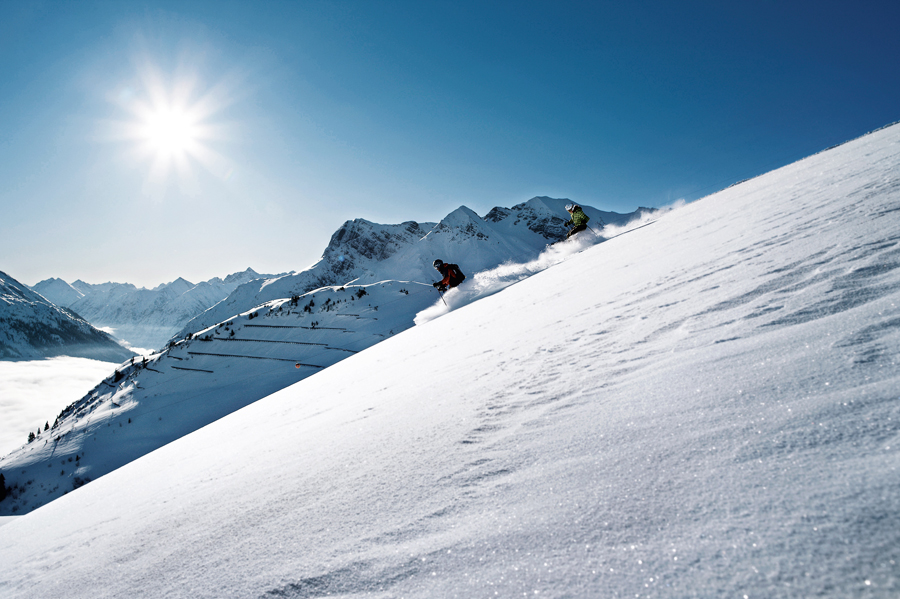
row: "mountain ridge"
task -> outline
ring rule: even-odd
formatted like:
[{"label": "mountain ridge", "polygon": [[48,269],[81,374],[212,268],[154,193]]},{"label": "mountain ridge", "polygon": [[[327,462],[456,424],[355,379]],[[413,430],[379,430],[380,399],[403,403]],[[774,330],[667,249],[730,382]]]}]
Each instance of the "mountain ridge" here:
[{"label": "mountain ridge", "polygon": [[[229,274],[225,279],[215,278],[195,284],[181,277],[150,289],[139,287],[129,283],[113,283],[91,284],[78,280],[70,285],[59,279],[48,279],[35,284],[32,289],[47,296],[53,302],[76,311],[97,327],[113,331],[114,335],[134,347],[152,349],[161,347],[190,319],[223,299],[239,285],[250,280],[275,276],[256,273],[250,267],[241,272]],[[81,296],[70,293],[70,289]]]},{"label": "mountain ridge", "polygon": [[[536,197],[510,208],[495,207],[483,218],[467,207],[460,206],[437,223],[408,221],[390,225],[378,224],[362,219],[348,220],[333,234],[321,258],[308,268],[263,284],[249,282],[235,289],[230,296],[189,321],[172,339],[178,339],[269,301],[304,294],[321,287],[350,283],[363,284],[387,279],[426,282],[434,280],[433,259],[439,258],[459,264],[463,271],[469,273],[494,267],[505,261],[527,261],[537,256],[549,243],[563,238],[566,230],[564,223],[568,216],[563,207],[570,200]],[[632,213],[620,214],[583,206],[598,231],[600,222],[620,226],[653,213],[656,209],[641,208]]]},{"label": "mountain ridge", "polygon": [[114,341],[108,334],[96,328],[72,310],[58,306],[5,273],[0,272],[0,359],[37,359],[65,355],[117,362],[135,354]]}]

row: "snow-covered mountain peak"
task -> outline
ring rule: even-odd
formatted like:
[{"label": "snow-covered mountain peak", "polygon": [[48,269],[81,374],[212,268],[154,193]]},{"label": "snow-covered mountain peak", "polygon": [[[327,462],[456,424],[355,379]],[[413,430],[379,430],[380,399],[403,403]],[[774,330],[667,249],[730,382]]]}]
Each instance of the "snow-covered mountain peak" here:
[{"label": "snow-covered mountain peak", "polygon": [[233,273],[225,277],[223,282],[230,285],[233,284],[239,284],[251,280],[259,278],[262,276],[251,268],[249,266],[247,269],[241,272]]},{"label": "snow-covered mountain peak", "polygon": [[94,327],[72,311],[56,305],[39,293],[32,290],[5,273],[0,272],[0,359],[39,358],[62,355],[86,357],[96,359],[118,361],[134,354],[119,345],[107,334]]},{"label": "snow-covered mountain peak", "polygon": [[59,278],[50,278],[37,283],[32,289],[54,303],[60,306],[67,306],[84,296],[83,292]]},{"label": "snow-covered mountain peak", "polygon": [[393,254],[403,242],[422,237],[432,225],[427,223],[423,226],[416,222],[410,221],[394,225],[377,224],[364,219],[359,218],[347,221],[334,233],[325,251],[325,255],[346,255],[348,251],[369,259],[383,260]]},{"label": "snow-covered mountain peak", "polygon": [[492,209],[485,215],[484,220],[495,223],[503,220],[512,214],[524,211],[543,214],[547,216],[561,216],[564,212],[564,208],[565,204],[571,201],[567,199],[556,199],[543,196],[537,196],[526,201],[515,205],[510,208],[497,206]]},{"label": "snow-covered mountain peak", "polygon": [[440,221],[440,224],[448,227],[461,226],[465,226],[472,222],[476,222],[480,223],[484,220],[479,216],[474,211],[463,205],[451,212]]},{"label": "snow-covered mountain peak", "polygon": [[[473,211],[465,206],[460,206],[441,220],[438,225],[431,230],[428,235],[442,238],[439,243],[445,244],[450,243],[461,243],[468,239],[487,240],[495,233],[487,222]],[[445,236],[449,236],[448,240]]]},{"label": "snow-covered mountain peak", "polygon": [[55,304],[73,309],[96,326],[112,329],[117,337],[138,348],[161,348],[185,323],[224,299],[241,284],[263,277],[268,278],[275,275],[260,275],[249,268],[242,272],[230,274],[225,279],[215,278],[196,284],[180,277],[171,282],[158,285],[152,289],[138,288],[131,284],[108,283],[92,285],[79,280],[69,286],[63,281],[44,281],[35,286],[35,290],[43,294]]},{"label": "snow-covered mountain peak", "polygon": [[190,282],[180,276],[179,278],[169,283],[161,285],[154,289],[154,291],[158,291],[164,289],[176,296],[184,293],[193,288],[195,284]]},{"label": "snow-covered mountain peak", "polygon": [[375,264],[385,261],[401,249],[415,242],[427,233],[427,229],[418,223],[411,221],[394,225],[386,225],[373,223],[364,219],[356,219],[344,223],[333,235],[329,244],[323,254],[321,262],[330,272],[328,276],[319,280],[326,285],[341,284],[360,275],[366,270],[371,270]]},{"label": "snow-covered mountain peak", "polygon": [[526,229],[548,241],[554,241],[564,237],[566,230],[564,223],[568,217],[563,207],[570,200],[542,197],[537,197],[516,205],[509,209],[500,207],[495,207],[486,215],[484,220],[492,224],[495,229],[501,230]]}]

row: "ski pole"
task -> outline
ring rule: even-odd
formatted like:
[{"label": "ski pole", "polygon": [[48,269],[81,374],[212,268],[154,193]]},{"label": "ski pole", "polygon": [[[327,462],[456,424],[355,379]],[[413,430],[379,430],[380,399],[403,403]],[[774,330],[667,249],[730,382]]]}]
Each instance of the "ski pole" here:
[{"label": "ski pole", "polygon": [[446,301],[443,296],[443,294],[440,289],[437,289],[442,300],[445,304],[445,306],[449,307]]}]

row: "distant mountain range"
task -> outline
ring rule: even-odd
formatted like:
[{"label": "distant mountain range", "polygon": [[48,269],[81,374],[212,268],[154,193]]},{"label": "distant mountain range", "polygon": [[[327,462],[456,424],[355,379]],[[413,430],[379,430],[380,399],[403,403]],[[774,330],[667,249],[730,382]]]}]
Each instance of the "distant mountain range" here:
[{"label": "distant mountain range", "polygon": [[[507,262],[524,263],[537,257],[550,244],[564,237],[567,200],[539,197],[510,208],[494,208],[483,218],[462,206],[437,223],[376,224],[360,219],[348,221],[336,231],[318,263],[299,273],[251,280],[237,286],[228,297],[196,316],[157,355],[123,364],[82,399],[65,408],[53,422],[52,428],[0,461],[0,470],[16,472],[23,486],[13,499],[0,503],[0,515],[23,514],[174,440],[413,326],[415,315],[441,300],[430,284],[439,278],[431,263],[437,258],[458,264],[474,285],[476,274]],[[655,211],[647,208],[625,215],[583,207],[598,232],[603,222],[622,225]],[[176,284],[172,292],[186,293],[187,283]],[[68,459],[62,471],[47,465]],[[72,288],[83,293],[85,285],[73,284]]]},{"label": "distant mountain range", "polygon": [[108,334],[97,329],[74,312],[56,305],[5,273],[0,272],[0,359],[37,359],[62,355],[84,357],[104,361],[119,362],[135,355],[131,351],[118,344]]},{"label": "distant mountain range", "polygon": [[[564,224],[568,216],[563,207],[571,200],[536,197],[510,208],[495,207],[483,218],[465,206],[458,208],[438,223],[418,223],[411,221],[395,225],[382,225],[359,219],[345,222],[333,235],[320,260],[306,270],[266,280],[259,279],[242,284],[224,300],[190,320],[175,337],[180,338],[271,300],[301,295],[325,286],[343,285],[349,283],[364,284],[385,280],[432,282],[436,274],[431,264],[436,258],[459,264],[464,273],[472,273],[490,268],[507,261],[523,262],[535,258],[548,244],[563,238],[566,231]],[[656,209],[644,208],[625,214],[603,211],[583,205],[592,229],[599,230],[605,224],[622,225]]]},{"label": "distant mountain range", "polygon": [[[80,280],[70,284],[57,277],[38,282],[32,289],[59,306],[69,308],[98,328],[108,331],[127,346],[148,349],[161,348],[173,338],[180,338],[267,301],[302,294],[324,286],[385,279],[420,280],[433,276],[431,254],[440,255],[470,271],[483,270],[507,260],[526,260],[534,257],[546,244],[564,237],[567,214],[563,207],[571,200],[537,197],[511,208],[495,207],[483,218],[464,206],[451,213],[439,223],[418,223],[411,221],[395,225],[382,225],[359,219],[345,222],[335,233],[319,261],[301,272],[276,275],[260,274],[251,269],[195,284],[180,278],[152,289],[139,288],[129,283],[90,284]],[[593,229],[600,229],[604,223],[620,225],[653,210],[642,207],[632,213],[622,214],[585,207]],[[476,242],[463,250],[456,245],[469,237]]]},{"label": "distant mountain range", "polygon": [[216,278],[196,284],[180,278],[152,289],[139,288],[129,283],[117,283],[89,284],[80,280],[70,284],[61,279],[53,278],[39,282],[31,288],[56,304],[73,310],[97,327],[111,331],[114,336],[133,347],[152,349],[161,347],[190,320],[225,298],[240,285],[256,279],[268,279],[278,275],[262,275],[249,268],[242,272],[231,274],[224,279]]}]

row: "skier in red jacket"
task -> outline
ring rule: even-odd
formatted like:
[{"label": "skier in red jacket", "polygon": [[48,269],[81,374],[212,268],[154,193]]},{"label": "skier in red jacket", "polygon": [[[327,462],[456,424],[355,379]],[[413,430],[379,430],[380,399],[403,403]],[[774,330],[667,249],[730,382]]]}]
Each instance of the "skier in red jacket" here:
[{"label": "skier in red jacket", "polygon": [[464,281],[465,276],[456,264],[448,264],[437,258],[433,263],[434,268],[440,273],[443,278],[441,281],[433,283],[433,286],[440,291],[445,291],[449,288],[454,288]]}]

